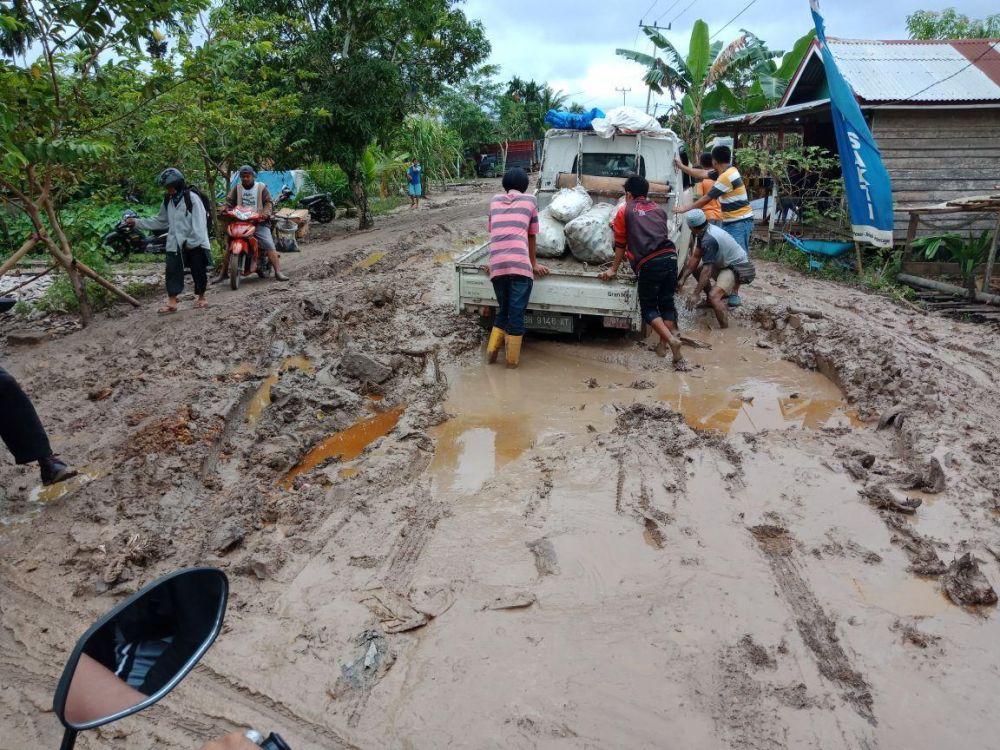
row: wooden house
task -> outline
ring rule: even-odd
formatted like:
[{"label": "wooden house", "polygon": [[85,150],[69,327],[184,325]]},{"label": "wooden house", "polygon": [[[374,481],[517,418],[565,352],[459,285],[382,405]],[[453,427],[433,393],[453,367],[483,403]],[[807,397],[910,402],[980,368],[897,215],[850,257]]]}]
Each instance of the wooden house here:
[{"label": "wooden house", "polygon": [[[896,240],[901,242],[906,236],[910,207],[947,201],[995,191],[1000,184],[1000,40],[854,40],[829,38],[827,42],[840,71],[853,90],[882,153],[883,160],[891,179],[894,198]],[[836,152],[826,75],[819,47],[815,40],[789,84],[779,108],[729,117],[709,123],[716,134],[733,135],[738,147],[740,137],[753,132],[801,132],[805,145],[819,145]],[[956,227],[956,216],[946,216],[935,226],[932,218],[918,228],[918,234],[931,234]],[[992,228],[994,221],[984,214],[961,227],[966,230]]]}]

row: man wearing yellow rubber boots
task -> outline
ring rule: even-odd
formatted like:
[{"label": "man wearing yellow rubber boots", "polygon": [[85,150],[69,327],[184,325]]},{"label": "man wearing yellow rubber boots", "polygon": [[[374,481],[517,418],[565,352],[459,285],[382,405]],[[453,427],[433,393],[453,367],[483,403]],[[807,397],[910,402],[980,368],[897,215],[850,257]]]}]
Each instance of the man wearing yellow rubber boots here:
[{"label": "man wearing yellow rubber boots", "polygon": [[498,307],[487,349],[489,363],[496,363],[501,345],[505,344],[507,367],[518,367],[524,327],[524,318],[535,276],[543,277],[550,271],[536,261],[536,239],[539,229],[538,211],[535,196],[526,194],[529,182],[528,174],[522,169],[514,167],[505,174],[502,183],[505,192],[493,197],[490,207],[488,221],[490,244],[490,276],[498,302]]}]

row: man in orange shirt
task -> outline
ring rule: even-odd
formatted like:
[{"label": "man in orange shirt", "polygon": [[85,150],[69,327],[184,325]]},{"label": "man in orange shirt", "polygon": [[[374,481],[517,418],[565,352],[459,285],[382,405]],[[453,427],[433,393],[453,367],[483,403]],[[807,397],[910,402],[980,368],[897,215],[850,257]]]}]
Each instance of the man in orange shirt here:
[{"label": "man in orange shirt", "polygon": [[[709,175],[695,185],[694,190],[696,198],[700,198],[709,194],[714,185],[719,173],[713,171],[713,164],[711,152],[702,152],[700,159],[701,168],[708,171]],[[718,199],[714,199],[701,208],[711,225],[721,225],[722,217],[722,210]]]}]

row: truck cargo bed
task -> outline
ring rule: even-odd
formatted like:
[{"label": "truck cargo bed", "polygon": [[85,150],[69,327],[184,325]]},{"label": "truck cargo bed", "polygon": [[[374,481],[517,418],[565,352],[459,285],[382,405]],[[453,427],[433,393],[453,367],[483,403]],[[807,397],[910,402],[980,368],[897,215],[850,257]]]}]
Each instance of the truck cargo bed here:
[{"label": "truck cargo bed", "polygon": [[[606,282],[597,278],[602,267],[587,265],[568,254],[559,259],[542,258],[538,261],[550,269],[550,275],[535,280],[528,307],[529,313],[534,313],[529,321],[529,327],[570,332],[566,327],[560,327],[559,316],[599,317],[604,326],[614,328],[625,328],[638,332],[641,327],[634,277],[625,264],[614,281]],[[488,263],[489,247],[487,243],[468,252],[456,261],[455,270],[456,309],[460,312],[485,307],[496,307],[497,301],[489,278]]]}]

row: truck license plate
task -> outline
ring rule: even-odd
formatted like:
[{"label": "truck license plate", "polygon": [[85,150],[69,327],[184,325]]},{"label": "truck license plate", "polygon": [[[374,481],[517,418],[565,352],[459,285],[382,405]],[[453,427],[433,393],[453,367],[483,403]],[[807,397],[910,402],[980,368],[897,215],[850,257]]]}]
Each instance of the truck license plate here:
[{"label": "truck license plate", "polygon": [[612,328],[626,330],[630,330],[631,326],[631,320],[627,317],[604,316],[603,321],[603,326],[606,328]]},{"label": "truck license plate", "polygon": [[525,323],[526,327],[534,330],[540,330],[557,332],[562,333],[573,333],[573,317],[568,315],[529,313],[525,313]]}]

